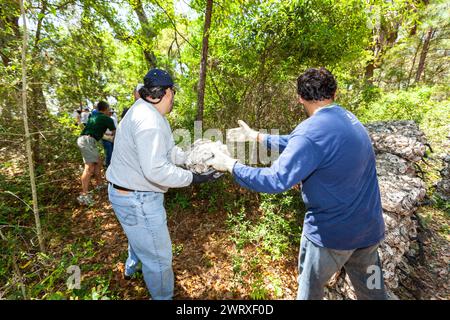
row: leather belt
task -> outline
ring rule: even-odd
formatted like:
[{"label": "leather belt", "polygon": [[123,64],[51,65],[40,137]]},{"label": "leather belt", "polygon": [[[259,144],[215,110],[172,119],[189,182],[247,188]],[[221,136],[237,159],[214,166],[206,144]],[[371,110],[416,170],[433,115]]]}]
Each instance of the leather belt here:
[{"label": "leather belt", "polygon": [[110,182],[108,183],[114,188],[118,190],[126,191],[131,192],[144,192],[146,191],[141,191],[129,189],[124,187],[119,186]]}]

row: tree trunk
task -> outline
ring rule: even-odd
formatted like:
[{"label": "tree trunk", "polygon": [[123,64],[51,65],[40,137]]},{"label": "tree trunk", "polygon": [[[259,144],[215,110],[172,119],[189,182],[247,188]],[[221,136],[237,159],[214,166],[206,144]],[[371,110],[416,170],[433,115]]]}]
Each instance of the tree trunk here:
[{"label": "tree trunk", "polygon": [[393,47],[396,42],[398,35],[398,30],[401,24],[398,22],[393,26],[388,23],[382,21],[379,26],[373,28],[372,33],[372,38],[374,42],[371,46],[371,50],[373,54],[373,58],[367,63],[365,70],[365,79],[369,84],[373,84],[373,78],[375,69],[379,68],[382,62],[383,57],[387,51]]},{"label": "tree trunk", "polygon": [[407,86],[406,89],[408,89],[410,85],[411,81],[411,79],[415,65],[417,57],[417,55],[420,49],[422,43],[422,39],[420,39],[416,49],[415,52],[412,63],[408,76],[407,82]]},{"label": "tree trunk", "polygon": [[118,23],[115,15],[109,8],[108,2],[100,1],[93,1],[88,5],[89,11],[92,8],[107,21],[109,25],[113,30],[117,39],[129,43],[137,43],[143,50],[144,56],[147,63],[150,68],[153,68],[157,66],[157,60],[155,54],[148,45],[150,43],[155,39],[157,35],[151,26],[145,13],[141,0],[127,0],[127,1],[137,15],[143,34],[142,36],[134,36],[129,33],[125,27]]},{"label": "tree trunk", "polygon": [[372,31],[373,39],[374,43],[371,45],[370,49],[372,52],[373,57],[372,58],[368,63],[366,66],[365,71],[365,75],[364,75],[366,82],[370,83],[371,85],[373,82],[373,77],[375,68],[376,70],[376,65],[378,57],[381,51],[380,35],[378,30],[373,29]]},{"label": "tree trunk", "polygon": [[43,135],[41,133],[44,129],[49,118],[46,102],[44,94],[44,89],[42,84],[44,81],[42,78],[39,61],[42,52],[40,46],[43,23],[48,6],[47,1],[46,0],[42,0],[40,9],[36,25],[36,29],[34,39],[34,44],[31,53],[31,61],[35,62],[33,66],[28,68],[30,76],[29,77],[33,80],[30,84],[30,93],[31,101],[27,104],[28,118],[28,123],[31,133],[31,142],[33,154],[33,162],[36,168],[40,168],[43,163],[46,159],[46,154],[41,152],[41,148]]},{"label": "tree trunk", "polygon": [[32,144],[33,156],[34,163],[37,168],[41,165],[46,161],[46,154],[41,152],[41,147],[43,136],[40,131],[44,131],[44,129],[48,120],[48,113],[44,94],[44,90],[42,85],[42,81],[38,76],[32,77],[34,83],[30,84],[30,89],[31,103],[27,104],[28,115],[29,115],[28,123],[31,128],[31,140]]},{"label": "tree trunk", "polygon": [[24,124],[26,148],[28,163],[30,180],[32,195],[34,218],[35,216],[36,231],[38,238],[40,249],[43,253],[45,249],[40,220],[36,185],[31,141],[31,137],[28,124],[27,107],[27,64],[26,59],[28,36],[27,30],[25,8],[24,10],[23,0],[20,0],[21,13],[23,20],[22,54],[22,115]]},{"label": "tree trunk", "polygon": [[365,78],[368,83],[372,84],[373,82],[373,78],[375,67],[374,62],[372,59],[367,65],[365,69]]},{"label": "tree trunk", "polygon": [[202,46],[202,53],[200,67],[198,89],[198,106],[196,120],[199,121],[203,121],[204,102],[206,81],[206,73],[208,53],[209,41],[209,31],[211,23],[212,12],[213,2],[212,0],[207,0],[205,18],[203,37]]},{"label": "tree trunk", "polygon": [[424,71],[426,59],[428,52],[430,44],[430,42],[433,36],[435,31],[434,31],[433,27],[430,27],[425,38],[422,49],[420,57],[417,71],[415,81],[416,83],[419,82]]},{"label": "tree trunk", "polygon": [[144,10],[141,0],[137,0],[133,7],[136,14],[140,23],[144,36],[146,40],[143,44],[143,49],[145,58],[150,68],[154,68],[157,66],[157,62],[156,57],[153,51],[149,48],[147,46],[148,43],[158,35],[152,29]]}]

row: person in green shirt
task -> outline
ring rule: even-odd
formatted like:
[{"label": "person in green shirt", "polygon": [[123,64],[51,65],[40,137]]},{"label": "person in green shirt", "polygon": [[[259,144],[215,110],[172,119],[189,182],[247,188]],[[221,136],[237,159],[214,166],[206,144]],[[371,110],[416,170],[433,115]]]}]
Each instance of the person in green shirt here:
[{"label": "person in green shirt", "polygon": [[91,114],[88,119],[87,123],[80,136],[77,140],[77,144],[81,152],[85,166],[81,177],[82,191],[80,195],[77,199],[80,204],[88,205],[92,205],[93,201],[91,196],[89,193],[89,183],[92,175],[95,175],[97,185],[100,185],[101,181],[101,165],[99,153],[97,147],[97,143],[103,136],[107,129],[113,132],[113,136],[116,129],[112,118],[108,116],[109,112],[109,104],[101,100],[97,105],[97,112]]}]

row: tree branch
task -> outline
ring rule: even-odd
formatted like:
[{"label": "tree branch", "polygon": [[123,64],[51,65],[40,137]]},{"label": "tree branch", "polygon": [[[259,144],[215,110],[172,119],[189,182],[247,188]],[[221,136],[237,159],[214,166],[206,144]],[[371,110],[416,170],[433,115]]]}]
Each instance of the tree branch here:
[{"label": "tree branch", "polygon": [[181,38],[187,42],[192,48],[198,52],[199,50],[192,45],[178,30],[174,21],[167,11],[165,10],[157,0],[153,0],[156,4],[157,6],[161,8],[166,15],[169,20],[174,28],[175,32],[179,34]]}]

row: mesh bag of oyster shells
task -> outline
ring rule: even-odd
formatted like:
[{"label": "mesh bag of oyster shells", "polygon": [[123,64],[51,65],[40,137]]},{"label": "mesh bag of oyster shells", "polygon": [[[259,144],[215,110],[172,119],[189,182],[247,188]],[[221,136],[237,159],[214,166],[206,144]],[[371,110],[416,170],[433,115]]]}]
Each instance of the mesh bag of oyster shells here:
[{"label": "mesh bag of oyster shells", "polygon": [[[219,141],[214,142],[210,140],[206,139],[198,139],[191,145],[189,149],[186,153],[185,167],[189,170],[194,173],[201,174],[209,174],[215,171],[214,169],[206,164],[207,161],[213,157],[212,150],[217,148],[228,155],[230,155],[226,145]],[[217,175],[221,175],[219,172]]]},{"label": "mesh bag of oyster shells", "polygon": [[424,133],[419,128],[417,124],[413,121],[381,121],[368,124],[366,127],[369,133],[374,149],[378,152],[387,152],[393,154],[410,161],[419,161],[425,154],[427,143]]},{"label": "mesh bag of oyster shells", "polygon": [[412,177],[416,176],[416,170],[413,163],[409,161],[390,153],[379,153],[376,157],[376,164],[377,172],[378,176],[404,175],[412,176]]},{"label": "mesh bag of oyster shells", "polygon": [[[378,250],[382,264],[386,288],[389,299],[398,299],[392,290],[397,288],[399,284],[399,266],[404,264],[404,256],[409,250],[411,243],[417,236],[417,226],[412,217],[425,196],[425,184],[417,175],[415,162],[419,161],[425,155],[426,145],[426,139],[424,134],[413,121],[389,121],[371,123],[366,126],[370,135],[376,155],[376,164],[386,230],[385,237]],[[349,279],[344,270],[333,276],[326,289],[325,299],[355,299],[356,295]]]},{"label": "mesh bag of oyster shells", "polygon": [[383,209],[386,211],[398,214],[409,215],[414,212],[421,200],[423,200],[426,192],[424,183],[420,178],[403,175],[391,176],[378,176]]}]

